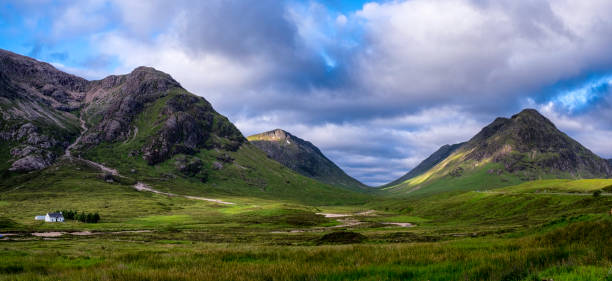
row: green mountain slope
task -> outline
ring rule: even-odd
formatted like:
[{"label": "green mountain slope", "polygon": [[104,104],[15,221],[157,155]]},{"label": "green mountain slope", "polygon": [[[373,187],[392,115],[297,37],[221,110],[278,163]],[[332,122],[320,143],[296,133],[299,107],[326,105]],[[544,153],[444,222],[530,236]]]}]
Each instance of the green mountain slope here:
[{"label": "green mountain slope", "polygon": [[448,144],[441,147],[431,155],[420,163],[414,168],[406,174],[394,181],[381,187],[385,187],[394,186],[400,184],[410,179],[420,175],[426,172],[439,163],[445,159],[465,143],[457,143],[459,144],[448,145]]},{"label": "green mountain slope", "polygon": [[[106,174],[99,180],[131,185],[138,181],[146,183],[161,191],[191,195],[246,196],[306,202],[316,204],[336,204],[342,202],[361,202],[363,196],[324,184],[300,175],[272,160],[248,142],[240,132],[227,118],[216,112],[204,98],[191,94],[167,74],[148,67],[140,67],[125,75],[115,75],[96,81],[89,81],[60,71],[48,64],[2,50],[0,54],[0,78],[2,115],[0,155],[2,187],[25,185],[39,174],[37,171],[72,163],[77,165],[93,167]],[[73,172],[79,174],[84,167]]]},{"label": "green mountain slope", "polygon": [[247,139],[254,145],[265,152],[270,158],[279,162],[294,171],[300,174],[317,180],[325,183],[350,189],[362,190],[368,187],[348,175],[334,163],[330,160],[315,146],[311,143],[295,136],[281,129],[274,130],[250,136]]},{"label": "green mountain slope", "polygon": [[458,190],[468,190],[487,189],[495,187],[511,185],[530,180],[552,178],[598,178],[610,176],[611,170],[606,160],[602,159],[583,146],[560,131],[547,119],[536,111],[528,108],[510,118],[498,118],[483,129],[469,141],[425,173],[384,190],[399,193],[408,193],[416,195]]}]

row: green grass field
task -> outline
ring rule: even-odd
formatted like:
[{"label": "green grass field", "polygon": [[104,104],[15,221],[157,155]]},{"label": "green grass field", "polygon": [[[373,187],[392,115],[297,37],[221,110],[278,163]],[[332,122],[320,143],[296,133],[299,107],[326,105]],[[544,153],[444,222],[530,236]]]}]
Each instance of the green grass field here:
[{"label": "green grass field", "polygon": [[[235,203],[230,205],[137,191],[132,186],[136,180],[151,180],[150,176],[106,182],[99,172],[75,162],[54,166],[41,172],[3,179],[0,185],[0,233],[10,235],[0,239],[0,280],[543,280],[612,280],[612,218],[607,214],[612,206],[612,196],[592,197],[592,190],[606,190],[611,180],[546,180],[482,191],[455,191],[423,197],[397,197],[357,194],[342,190],[343,194],[316,194],[304,196],[306,192],[317,192],[317,187],[306,185],[302,191],[276,199],[282,192],[280,182],[272,194],[254,191],[239,196],[248,186],[237,186],[235,190],[222,190],[227,185],[239,184],[226,175],[227,181],[214,180],[209,184],[197,184],[181,178],[154,182],[153,187],[178,194],[212,197]],[[99,223],[92,224],[70,221],[63,223],[46,223],[34,220],[34,216],[59,209],[74,209],[87,212],[99,212],[102,218]],[[339,233],[349,235],[361,235],[359,240],[328,240],[326,234]],[[252,151],[235,153],[237,161],[248,164],[248,156]],[[62,232],[62,236],[38,237],[30,233]],[[414,227],[402,227],[388,223],[413,223]],[[339,214],[328,218],[319,213]],[[305,179],[295,176],[297,183]]]}]

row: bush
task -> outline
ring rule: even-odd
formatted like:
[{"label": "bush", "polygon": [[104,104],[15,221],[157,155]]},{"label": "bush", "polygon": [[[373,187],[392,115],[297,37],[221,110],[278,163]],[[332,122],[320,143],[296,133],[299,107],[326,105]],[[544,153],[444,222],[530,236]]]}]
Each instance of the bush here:
[{"label": "bush", "polygon": [[602,193],[602,192],[601,190],[597,190],[593,192],[593,197],[600,197]]},{"label": "bush", "polygon": [[[75,210],[62,210],[61,212],[64,217],[65,220],[76,220],[87,223],[97,223],[100,219],[100,217],[98,213],[87,213],[83,212],[79,213]],[[57,211],[55,212],[59,212],[61,211]]]},{"label": "bush", "polygon": [[324,235],[319,239],[317,244],[351,244],[360,243],[367,239],[364,235],[358,233],[345,231],[341,231],[337,232],[334,232]]}]

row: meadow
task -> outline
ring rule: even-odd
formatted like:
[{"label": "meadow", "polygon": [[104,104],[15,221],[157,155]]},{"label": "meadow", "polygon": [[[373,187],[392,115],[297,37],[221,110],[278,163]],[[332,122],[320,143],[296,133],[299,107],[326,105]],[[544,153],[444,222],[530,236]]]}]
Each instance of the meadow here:
[{"label": "meadow", "polygon": [[[281,201],[254,191],[250,197],[218,192],[222,188],[200,189],[187,185],[173,189],[169,180],[154,187],[187,195],[205,195],[233,203],[229,205],[180,197],[136,191],[133,187],[134,179],[119,179],[109,183],[94,170],[77,164],[64,163],[35,175],[4,179],[0,188],[0,233],[7,236],[0,239],[0,280],[543,280],[612,280],[612,218],[608,215],[612,202],[608,189],[612,180],[544,180],[496,189],[442,193],[423,198],[392,195],[349,195],[348,203],[338,204],[338,197],[311,196],[305,199],[289,197]],[[100,213],[100,223],[65,222],[47,223],[33,220],[34,216],[58,209],[71,209]],[[603,190],[602,196],[592,197],[593,190]],[[410,228],[389,223],[412,223]],[[46,237],[32,234],[60,232]]]}]

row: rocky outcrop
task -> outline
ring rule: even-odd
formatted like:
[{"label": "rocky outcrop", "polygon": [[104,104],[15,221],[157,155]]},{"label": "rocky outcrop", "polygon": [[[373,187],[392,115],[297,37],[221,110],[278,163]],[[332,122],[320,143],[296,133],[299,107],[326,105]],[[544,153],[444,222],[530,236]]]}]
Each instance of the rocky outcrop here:
[{"label": "rocky outcrop", "polygon": [[301,139],[281,129],[277,129],[272,131],[266,132],[248,137],[248,140],[257,147],[264,151],[270,158],[277,161],[296,172],[305,176],[316,179],[322,182],[351,189],[362,189],[367,187],[355,179],[349,176],[330,160],[315,146],[311,143]]},{"label": "rocky outcrop", "polygon": [[[90,131],[83,139],[83,144],[95,145],[101,142],[124,141],[128,136],[131,128],[131,124],[135,117],[143,110],[145,106],[165,96],[168,90],[181,86],[167,74],[145,67],[139,67],[129,74],[120,76],[111,76],[99,81],[91,81],[91,88],[88,92],[84,109],[84,113],[88,120],[94,124]],[[94,121],[96,117],[100,119]]]},{"label": "rocky outcrop", "polygon": [[29,155],[19,159],[14,162],[9,170],[9,171],[22,172],[26,172],[30,171],[43,169],[47,167],[52,163],[48,156],[47,157],[39,155]]},{"label": "rocky outcrop", "polygon": [[54,148],[63,147],[65,144],[59,144],[54,138],[47,135],[41,134],[40,129],[31,123],[25,123],[17,129],[5,131],[2,134],[3,141],[16,144],[10,150],[11,160],[14,160],[9,170],[13,171],[24,172],[46,168],[60,155]]}]

